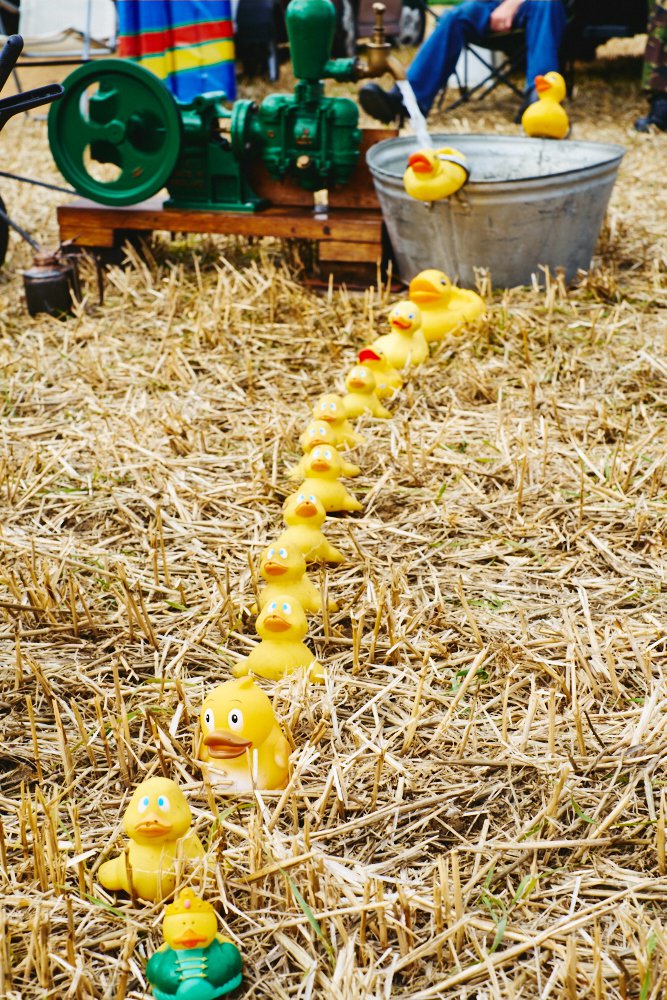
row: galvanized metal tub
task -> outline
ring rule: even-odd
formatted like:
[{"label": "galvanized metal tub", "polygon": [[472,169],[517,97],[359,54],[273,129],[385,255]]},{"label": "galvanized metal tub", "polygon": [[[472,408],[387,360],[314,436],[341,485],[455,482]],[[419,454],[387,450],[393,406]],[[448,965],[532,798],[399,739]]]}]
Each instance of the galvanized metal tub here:
[{"label": "galvanized metal tub", "polygon": [[408,281],[424,268],[439,268],[463,286],[475,287],[474,267],[489,268],[494,287],[508,287],[530,283],[532,274],[539,273],[539,265],[564,268],[567,281],[589,266],[624,149],[618,145],[578,141],[557,141],[493,135],[437,134],[431,135],[435,148],[451,146],[465,154],[472,175],[464,189],[450,198],[427,204],[407,196],[402,181],[409,154],[416,149],[414,137],[402,137],[381,141],[370,148],[366,155],[402,280]]}]

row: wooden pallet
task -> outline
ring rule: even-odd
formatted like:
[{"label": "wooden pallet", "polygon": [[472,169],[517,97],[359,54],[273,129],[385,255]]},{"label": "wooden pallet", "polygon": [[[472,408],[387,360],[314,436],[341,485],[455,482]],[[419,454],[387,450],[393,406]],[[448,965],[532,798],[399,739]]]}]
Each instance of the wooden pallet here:
[{"label": "wooden pallet", "polygon": [[81,199],[57,208],[61,241],[73,240],[77,246],[94,252],[121,248],[126,239],[157,231],[211,233],[252,237],[270,237],[313,241],[316,250],[308,264],[308,278],[325,282],[329,275],[363,285],[375,279],[378,263],[386,260],[388,244],[383,231],[382,215],[365,159],[365,151],[377,141],[397,135],[394,129],[365,129],[363,133],[360,162],[347,185],[329,192],[327,216],[313,215],[313,194],[303,190],[293,180],[276,181],[268,175],[261,161],[257,161],[251,171],[251,184],[257,195],[269,200],[271,207],[255,213],[164,208],[160,197],[133,206],[111,207]]}]

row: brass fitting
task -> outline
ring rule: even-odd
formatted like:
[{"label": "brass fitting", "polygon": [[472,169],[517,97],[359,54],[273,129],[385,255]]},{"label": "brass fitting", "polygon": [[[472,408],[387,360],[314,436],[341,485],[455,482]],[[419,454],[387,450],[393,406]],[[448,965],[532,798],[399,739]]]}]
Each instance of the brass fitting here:
[{"label": "brass fitting", "polygon": [[373,32],[367,44],[365,58],[357,60],[355,66],[355,79],[372,78],[381,76],[388,71],[396,81],[406,79],[405,69],[399,60],[391,54],[391,47],[385,37],[383,17],[386,8],[383,3],[377,2],[372,5],[375,13],[375,24]]}]

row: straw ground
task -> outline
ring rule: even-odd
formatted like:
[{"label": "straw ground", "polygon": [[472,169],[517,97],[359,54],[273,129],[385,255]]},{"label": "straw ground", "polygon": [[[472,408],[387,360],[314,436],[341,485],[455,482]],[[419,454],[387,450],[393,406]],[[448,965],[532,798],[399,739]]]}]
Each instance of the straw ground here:
[{"label": "straw ground", "polygon": [[[312,624],[310,642],[329,672],[323,689],[292,678],[269,688],[294,752],[287,791],[228,801],[206,786],[193,755],[195,724],[203,694],[252,643],[253,570],[259,550],[279,531],[286,465],[297,456],[297,436],[318,393],[337,387],[358,346],[381,330],[390,299],[385,288],[315,297],[281,261],[281,249],[199,239],[156,243],[151,254],[110,272],[104,308],[91,297],[70,321],[26,318],[18,270],[29,258],[16,243],[0,279],[2,392],[0,575],[1,658],[0,996],[142,998],[146,957],[160,942],[161,908],[107,895],[95,879],[100,860],[122,848],[121,816],[133,785],[150,774],[170,774],[187,790],[199,835],[210,848],[206,866],[183,875],[218,905],[222,928],[244,952],[249,997],[658,998],[667,990],[664,728],[665,708],[666,375],[665,136],[635,136],[628,126],[642,106],[634,79],[615,63],[581,76],[572,110],[577,136],[617,140],[629,146],[593,271],[569,291],[554,277],[545,287],[490,294],[489,318],[476,331],[442,346],[400,394],[392,421],[365,424],[368,444],[355,454],[364,473],[352,488],[365,502],[363,517],[332,520],[327,534],[350,557],[346,566],[321,578],[342,609]],[[55,180],[42,123],[22,119],[2,133],[5,167]],[[5,183],[2,190],[12,214],[46,241],[54,239],[54,195]],[[499,96],[481,112],[466,111],[453,128],[506,129],[510,105]]]}]

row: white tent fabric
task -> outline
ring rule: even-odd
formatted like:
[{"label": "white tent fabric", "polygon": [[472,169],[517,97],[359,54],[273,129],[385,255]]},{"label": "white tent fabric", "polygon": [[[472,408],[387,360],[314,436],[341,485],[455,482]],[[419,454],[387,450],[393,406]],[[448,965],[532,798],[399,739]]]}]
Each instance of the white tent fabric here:
[{"label": "white tent fabric", "polygon": [[116,36],[116,12],[113,0],[89,0],[69,0],[21,0],[20,11],[19,30],[26,40],[60,33],[72,29],[84,35],[89,29],[91,38],[101,41],[113,40]]}]

